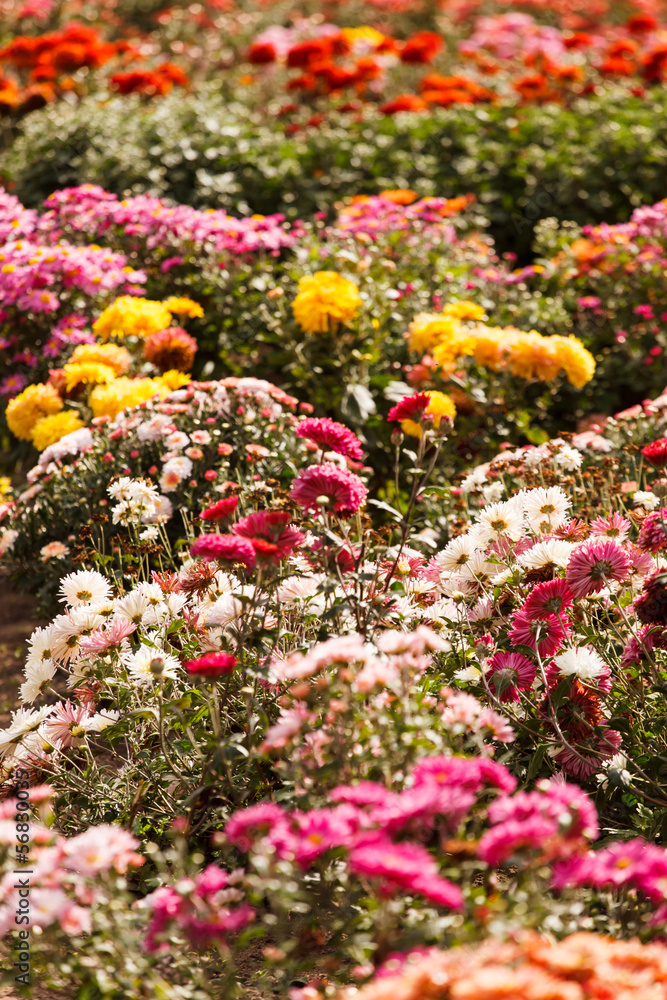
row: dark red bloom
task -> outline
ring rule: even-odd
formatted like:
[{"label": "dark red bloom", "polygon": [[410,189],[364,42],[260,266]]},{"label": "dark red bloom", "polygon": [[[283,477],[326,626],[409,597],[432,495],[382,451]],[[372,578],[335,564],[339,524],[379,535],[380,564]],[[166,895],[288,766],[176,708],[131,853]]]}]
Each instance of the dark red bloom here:
[{"label": "dark red bloom", "polygon": [[656,467],[662,467],[667,465],[667,438],[663,437],[654,441],[642,448],[641,453],[646,458]]},{"label": "dark red bloom", "polygon": [[637,542],[637,546],[644,551],[655,552],[667,548],[667,520],[661,510],[647,514],[642,524]]},{"label": "dark red bloom", "polygon": [[247,57],[249,62],[258,65],[271,63],[276,60],[277,54],[274,44],[265,42],[263,43],[255,43],[250,46]]},{"label": "dark red bloom", "polygon": [[204,510],[200,515],[201,519],[212,521],[219,521],[224,520],[233,514],[237,507],[238,503],[238,497],[231,497],[227,498],[223,498]]},{"label": "dark red bloom", "polygon": [[219,652],[211,652],[190,661],[186,661],[185,666],[189,673],[210,678],[216,678],[231,674],[234,670],[237,664],[237,659],[233,655]]},{"label": "dark red bloom", "polygon": [[423,63],[430,62],[438,53],[443,48],[443,40],[441,36],[434,32],[424,31],[420,31],[408,38],[400,53],[400,58],[402,62],[409,63]]},{"label": "dark red bloom", "polygon": [[390,410],[387,419],[389,421],[401,421],[408,419],[419,422],[428,408],[430,401],[429,393],[422,392],[404,398]]},{"label": "dark red bloom", "polygon": [[645,624],[658,624],[663,625],[667,624],[667,574],[658,570],[645,580],[642,592],[634,603],[634,610],[639,620]]}]

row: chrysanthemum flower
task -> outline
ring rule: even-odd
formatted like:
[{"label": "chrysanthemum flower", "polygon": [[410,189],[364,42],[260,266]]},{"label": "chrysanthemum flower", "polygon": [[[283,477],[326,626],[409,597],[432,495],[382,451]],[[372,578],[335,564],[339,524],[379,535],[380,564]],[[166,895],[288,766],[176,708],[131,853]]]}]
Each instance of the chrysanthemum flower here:
[{"label": "chrysanthemum flower", "polygon": [[95,361],[81,361],[73,363],[67,363],[62,370],[62,376],[64,380],[66,393],[71,393],[80,386],[92,386],[112,382],[116,376],[113,368],[103,363]]},{"label": "chrysanthemum flower", "polygon": [[188,371],[192,366],[198,347],[196,340],[180,327],[176,326],[171,326],[163,330],[150,334],[144,342],[143,357],[164,373],[170,370]]},{"label": "chrysanthemum flower", "polygon": [[641,454],[656,467],[661,468],[667,464],[667,438],[663,437],[647,445],[641,449]]},{"label": "chrysanthemum flower", "polygon": [[131,378],[123,376],[106,385],[98,384],[93,388],[88,399],[88,403],[92,410],[95,417],[108,416],[113,420],[121,410],[147,401],[156,395],[166,396],[170,390],[157,379],[143,378]]},{"label": "chrysanthemum flower", "polygon": [[186,661],[184,665],[188,672],[191,674],[215,679],[232,673],[237,664],[237,659],[232,655],[220,652],[211,652],[192,660]]},{"label": "chrysanthemum flower", "polygon": [[241,519],[232,526],[232,533],[242,539],[247,539],[252,546],[256,557],[261,562],[277,562],[288,557],[297,546],[301,544],[305,536],[297,529],[291,525],[291,516],[288,512],[278,511],[257,511]]},{"label": "chrysanthemum flower", "polygon": [[419,422],[428,408],[430,397],[427,392],[419,392],[405,397],[390,410],[386,420],[391,421],[399,421],[410,420]]},{"label": "chrysanthemum flower", "polygon": [[354,433],[344,425],[328,418],[306,418],[299,423],[296,428],[296,435],[311,441],[319,446],[322,451],[333,451],[346,457],[358,461],[363,457],[363,449],[360,441]]},{"label": "chrysanthemum flower", "polygon": [[243,563],[247,569],[251,569],[255,564],[255,553],[252,544],[246,539],[231,534],[227,535],[214,533],[202,535],[196,539],[190,549],[191,555],[208,561],[215,560],[230,563],[228,564]]},{"label": "chrysanthemum flower", "polygon": [[311,334],[324,334],[334,331],[339,324],[347,324],[356,317],[361,307],[361,297],[355,284],[334,271],[318,271],[314,275],[302,277],[299,282],[298,293],[293,303],[292,307],[296,321],[305,332]]},{"label": "chrysanthemum flower", "polygon": [[128,336],[144,339],[154,333],[169,327],[172,321],[172,312],[163,303],[134,296],[125,295],[118,298],[105,309],[93,325],[93,331],[103,342],[112,338],[122,339]]},{"label": "chrysanthemum flower", "polygon": [[630,560],[619,544],[610,540],[595,539],[587,542],[575,549],[568,562],[566,573],[566,579],[571,591],[575,597],[582,597],[601,591],[609,581],[623,582],[628,577],[630,570]]},{"label": "chrysanthemum flower", "polygon": [[642,523],[637,542],[637,545],[640,549],[651,552],[655,552],[667,548],[667,518],[662,510],[648,514]]},{"label": "chrysanthemum flower", "polygon": [[69,409],[58,413],[43,417],[33,426],[31,433],[31,439],[36,449],[41,453],[47,448],[59,441],[66,435],[82,428],[84,424],[76,410]]},{"label": "chrysanthemum flower", "polygon": [[[432,416],[432,426],[437,430],[443,420],[451,423],[456,416],[456,407],[453,401],[447,394],[433,390],[423,394],[428,396],[428,404],[424,414]],[[421,424],[407,417],[400,425],[404,433],[410,436],[421,438],[423,432]]]},{"label": "chrysanthemum flower", "polygon": [[170,296],[161,304],[166,308],[174,315],[183,315],[189,318],[204,318],[204,311],[201,305],[188,297],[182,296]]},{"label": "chrysanthemum flower", "polygon": [[82,570],[68,574],[62,579],[60,585],[60,599],[70,607],[77,607],[94,602],[104,601],[111,597],[112,590],[110,584],[99,572]]},{"label": "chrysanthemum flower", "polygon": [[611,689],[610,676],[610,669],[597,652],[588,647],[566,649],[553,658],[560,676],[573,676],[585,683],[591,683],[603,691],[607,692]]},{"label": "chrysanthemum flower", "polygon": [[181,670],[181,665],[176,657],[152,646],[142,644],[137,651],[123,658],[123,664],[126,668],[130,680],[139,686],[145,686],[156,683],[162,678],[177,679]]},{"label": "chrysanthemum flower", "polygon": [[340,469],[332,463],[325,463],[319,466],[312,466],[300,471],[293,482],[289,497],[306,510],[325,510],[334,511],[342,517],[352,516],[364,504],[368,491],[360,478],[350,471]]},{"label": "chrysanthemum flower", "polygon": [[572,501],[559,486],[546,488],[537,488],[526,491],[523,497],[525,516],[531,528],[537,533],[546,534],[562,524],[566,518],[566,512],[572,506]]},{"label": "chrysanthemum flower", "polygon": [[73,364],[98,363],[111,368],[117,376],[125,374],[129,370],[131,363],[131,356],[127,348],[112,343],[102,344],[80,344],[76,346],[69,360]]},{"label": "chrysanthemum flower", "polygon": [[488,660],[486,676],[495,689],[501,701],[519,701],[519,690],[529,690],[536,678],[537,665],[522,654],[509,652],[498,652]]},{"label": "chrysanthemum flower", "polygon": [[214,521],[224,520],[230,517],[236,510],[238,503],[238,497],[222,498],[201,512],[200,516],[203,520]]},{"label": "chrysanthemum flower", "polygon": [[658,570],[645,580],[641,594],[634,602],[634,610],[640,621],[646,624],[658,624],[663,625],[667,624],[667,574],[663,571]]},{"label": "chrysanthemum flower", "polygon": [[509,634],[509,638],[512,643],[525,645],[539,652],[541,657],[552,655],[562,646],[564,640],[569,634],[569,623],[563,617],[559,619],[556,615],[552,614],[545,618],[536,619],[531,617],[521,610],[512,617],[512,629]]},{"label": "chrysanthemum flower", "polygon": [[590,523],[590,531],[592,535],[606,537],[621,543],[623,543],[628,537],[631,525],[629,520],[621,516],[618,512],[615,511],[606,517],[599,517]]},{"label": "chrysanthemum flower", "polygon": [[63,401],[53,385],[39,383],[30,385],[10,401],[6,409],[6,418],[10,431],[21,440],[30,440],[32,431],[36,423],[42,418],[59,412],[63,407]]},{"label": "chrysanthemum flower", "polygon": [[573,596],[566,581],[561,578],[557,578],[552,580],[539,583],[535,586],[524,603],[522,610],[526,615],[532,618],[546,618],[551,614],[561,615],[564,610],[572,605]]}]

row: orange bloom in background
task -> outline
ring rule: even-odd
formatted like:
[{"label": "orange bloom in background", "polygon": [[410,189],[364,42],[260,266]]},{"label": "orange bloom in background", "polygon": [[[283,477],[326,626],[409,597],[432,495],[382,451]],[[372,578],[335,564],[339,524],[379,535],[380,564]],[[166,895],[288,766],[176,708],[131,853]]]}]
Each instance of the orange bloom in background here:
[{"label": "orange bloom in background", "polygon": [[533,74],[520,79],[513,84],[513,88],[519,93],[524,100],[529,101],[542,101],[557,100],[558,96],[552,89],[546,77],[542,74]]},{"label": "orange bloom in background", "polygon": [[291,68],[309,68],[313,62],[320,62],[329,57],[332,51],[331,45],[328,39],[314,39],[298,43],[291,47],[287,56],[287,66]]},{"label": "orange bloom in background", "polygon": [[561,66],[555,65],[552,70],[552,75],[560,82],[577,82],[584,78],[584,72],[582,67],[574,65],[565,65]]},{"label": "orange bloom in background", "polygon": [[407,205],[411,204],[417,199],[418,195],[413,191],[409,189],[397,189],[393,190],[385,190],[380,192],[380,196],[389,200],[398,205]]},{"label": "orange bloom in background", "polygon": [[394,100],[381,105],[379,110],[385,114],[393,114],[405,111],[413,112],[427,110],[427,105],[425,101],[415,95],[407,94],[402,94],[397,96]]}]

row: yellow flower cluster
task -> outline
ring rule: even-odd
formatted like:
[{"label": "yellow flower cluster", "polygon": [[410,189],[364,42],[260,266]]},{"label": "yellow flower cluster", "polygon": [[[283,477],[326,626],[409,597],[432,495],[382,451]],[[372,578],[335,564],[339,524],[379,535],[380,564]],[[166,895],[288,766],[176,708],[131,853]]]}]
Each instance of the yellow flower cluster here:
[{"label": "yellow flower cluster", "polygon": [[575,336],[544,336],[535,331],[522,331],[513,327],[489,327],[482,323],[472,326],[465,326],[462,320],[479,320],[484,314],[482,308],[466,301],[447,305],[441,314],[418,314],[408,329],[408,341],[410,348],[416,352],[429,352],[440,367],[450,369],[461,357],[472,357],[478,365],[500,372],[505,371],[522,378],[551,381],[562,373],[575,388],[581,388],[591,380],[595,372],[595,361],[593,356]]},{"label": "yellow flower cluster", "polygon": [[123,408],[135,406],[147,401],[157,394],[163,397],[190,381],[190,376],[177,371],[170,371],[157,378],[135,378],[120,377],[106,384],[100,383],[93,388],[88,399],[88,403],[95,417],[106,416],[114,419]]},{"label": "yellow flower cluster", "polygon": [[[424,413],[432,415],[434,429],[438,428],[443,418],[449,418],[453,421],[456,415],[456,408],[452,399],[447,395],[441,392],[435,391],[428,391],[429,403]],[[422,428],[418,423],[409,419],[401,421],[401,427],[404,433],[410,436],[422,438]]]},{"label": "yellow flower cluster", "polygon": [[106,384],[114,380],[116,376],[114,369],[105,364],[92,361],[65,364],[62,370],[66,391],[70,393],[81,385],[92,386],[102,383]]},{"label": "yellow flower cluster", "polygon": [[63,401],[54,387],[49,384],[38,383],[29,386],[10,401],[6,409],[6,417],[9,428],[14,435],[22,440],[31,440],[32,432],[38,421],[45,417],[59,412],[63,407]]},{"label": "yellow flower cluster", "polygon": [[84,423],[76,411],[68,409],[53,415],[42,418],[35,425],[31,434],[31,439],[37,450],[41,452],[46,448],[60,440],[64,436],[83,427]]},{"label": "yellow flower cluster", "polygon": [[173,321],[173,315],[185,315],[191,317],[200,317],[204,315],[202,308],[194,301],[186,297],[171,297],[163,302],[132,296],[121,296],[105,309],[93,325],[94,332],[104,342],[112,338],[121,339],[132,337],[143,339],[170,327]]},{"label": "yellow flower cluster", "polygon": [[131,354],[125,347],[111,343],[95,344],[79,344],[74,350],[69,360],[70,364],[79,363],[98,363],[111,368],[116,376],[124,374],[129,370],[131,363]]},{"label": "yellow flower cluster", "polygon": [[348,323],[357,316],[361,306],[361,298],[357,286],[351,281],[332,271],[319,271],[311,276],[305,276],[299,280],[298,293],[292,305],[293,313],[298,324],[307,334],[324,334],[335,331],[338,325]]}]

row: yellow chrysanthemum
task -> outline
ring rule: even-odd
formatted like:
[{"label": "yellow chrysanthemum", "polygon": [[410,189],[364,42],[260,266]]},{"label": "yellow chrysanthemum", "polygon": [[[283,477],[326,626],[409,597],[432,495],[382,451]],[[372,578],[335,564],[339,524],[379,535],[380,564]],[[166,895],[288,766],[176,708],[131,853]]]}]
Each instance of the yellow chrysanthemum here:
[{"label": "yellow chrysanthemum", "polygon": [[555,335],[550,338],[555,344],[556,356],[560,365],[564,370],[569,382],[577,389],[581,388],[592,379],[596,368],[595,360],[593,356],[575,336],[564,337]]},{"label": "yellow chrysanthemum", "polygon": [[346,41],[351,45],[358,41],[364,42],[375,48],[382,44],[386,36],[371,26],[363,25],[355,28],[343,28],[340,33]]},{"label": "yellow chrysanthemum", "polygon": [[89,362],[69,363],[64,366],[62,370],[67,392],[72,392],[77,386],[84,385],[92,386],[111,382],[117,377],[113,368],[105,364],[93,361]]},{"label": "yellow chrysanthemum", "polygon": [[408,331],[408,345],[411,350],[418,353],[432,352],[436,345],[451,338],[462,331],[462,326],[457,319],[439,314],[421,313],[416,316],[409,326]]},{"label": "yellow chrysanthemum", "polygon": [[361,306],[361,299],[357,286],[351,281],[332,271],[318,271],[314,275],[301,278],[299,282],[299,291],[292,305],[295,318],[300,327],[308,334],[323,334],[334,331],[339,324],[345,324],[356,318]]},{"label": "yellow chrysanthemum", "polygon": [[447,304],[442,310],[443,315],[452,317],[461,320],[469,319],[472,320],[480,320],[484,318],[485,314],[485,310],[479,305],[467,299]]},{"label": "yellow chrysanthemum", "polygon": [[5,499],[11,496],[13,492],[10,477],[4,476],[0,476],[0,499]]},{"label": "yellow chrysanthemum", "polygon": [[162,302],[131,296],[121,296],[105,309],[93,325],[94,333],[104,341],[113,337],[119,339],[131,336],[144,338],[170,326],[172,322],[172,313]]},{"label": "yellow chrysanthemum", "polygon": [[506,331],[501,328],[493,328],[480,325],[471,332],[474,339],[474,358],[477,364],[497,371],[502,367],[503,359],[501,352],[501,345],[506,336]]},{"label": "yellow chrysanthemum", "polygon": [[182,297],[172,296],[164,300],[163,304],[172,314],[181,316],[182,315],[191,318],[202,318],[204,315],[203,307],[188,297]]},{"label": "yellow chrysanthemum", "polygon": [[131,356],[127,348],[114,344],[108,343],[104,344],[81,344],[76,347],[70,358],[70,363],[84,363],[95,362],[112,368],[116,376],[125,374],[129,370],[131,363]]},{"label": "yellow chrysanthemum", "polygon": [[442,339],[433,349],[432,353],[437,364],[444,368],[451,367],[459,357],[473,355],[475,350],[475,338],[470,331],[461,327],[449,336]]},{"label": "yellow chrysanthemum", "polygon": [[133,379],[123,376],[107,384],[101,384],[94,387],[89,396],[88,403],[92,410],[95,417],[106,415],[114,419],[120,411],[128,407],[135,406],[150,399],[157,394],[163,397],[167,395],[170,390],[156,379],[144,378]]},{"label": "yellow chrysanthemum", "polygon": [[155,378],[154,381],[162,385],[171,392],[188,384],[191,380],[191,376],[178,370],[172,369]]},{"label": "yellow chrysanthemum", "polygon": [[63,402],[60,396],[52,385],[39,383],[27,387],[20,394],[10,401],[6,409],[6,417],[9,428],[15,436],[22,440],[30,440],[32,430],[37,421],[48,415],[59,412],[63,407]]},{"label": "yellow chrysanthemum", "polygon": [[31,438],[37,450],[41,452],[46,448],[60,440],[64,436],[83,427],[84,423],[76,411],[72,410],[65,410],[58,413],[44,417],[37,422],[31,431]]},{"label": "yellow chrysanthemum", "polygon": [[[429,403],[425,412],[433,416],[433,425],[437,430],[441,421],[445,417],[454,420],[456,413],[456,408],[452,399],[447,395],[438,391],[428,391]],[[422,438],[422,429],[420,425],[414,421],[410,420],[403,420],[401,423],[402,430],[407,435],[419,438]]]}]

